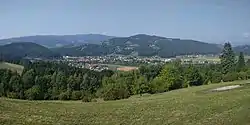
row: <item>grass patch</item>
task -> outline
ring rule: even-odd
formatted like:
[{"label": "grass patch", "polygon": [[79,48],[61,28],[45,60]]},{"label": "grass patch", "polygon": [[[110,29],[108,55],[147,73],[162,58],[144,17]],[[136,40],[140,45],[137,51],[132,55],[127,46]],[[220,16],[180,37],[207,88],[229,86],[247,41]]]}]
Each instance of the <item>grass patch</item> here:
[{"label": "grass patch", "polygon": [[20,74],[22,74],[24,67],[21,65],[14,64],[5,62],[0,62],[0,69],[7,69],[11,70],[15,72],[15,71]]},{"label": "grass patch", "polygon": [[91,124],[114,125],[120,124],[121,125],[132,124],[145,125],[163,125],[161,124],[191,125],[233,125],[237,124],[242,125],[250,124],[250,87],[244,87],[224,92],[203,93],[204,91],[215,88],[230,85],[250,83],[250,81],[237,81],[235,82],[230,82],[217,84],[213,84],[177,90],[159,94],[150,95],[146,94],[144,97],[132,96],[131,98],[117,101],[97,102],[84,103],[80,101],[33,101],[15,100],[3,98],[0,98],[0,123],[7,124],[37,124],[35,125],[44,124]]}]

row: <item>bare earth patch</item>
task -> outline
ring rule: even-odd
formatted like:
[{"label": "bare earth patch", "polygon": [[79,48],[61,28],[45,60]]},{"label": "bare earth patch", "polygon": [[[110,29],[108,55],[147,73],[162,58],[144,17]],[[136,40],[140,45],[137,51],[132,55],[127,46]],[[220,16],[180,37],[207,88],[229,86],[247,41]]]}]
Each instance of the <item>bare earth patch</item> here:
[{"label": "bare earth patch", "polygon": [[117,68],[117,70],[122,71],[126,71],[137,70],[139,68],[137,67],[119,67],[121,68]]},{"label": "bare earth patch", "polygon": [[237,85],[230,85],[232,86],[227,86],[216,88],[217,89],[212,89],[212,91],[222,91],[229,90],[241,87],[243,86]]}]

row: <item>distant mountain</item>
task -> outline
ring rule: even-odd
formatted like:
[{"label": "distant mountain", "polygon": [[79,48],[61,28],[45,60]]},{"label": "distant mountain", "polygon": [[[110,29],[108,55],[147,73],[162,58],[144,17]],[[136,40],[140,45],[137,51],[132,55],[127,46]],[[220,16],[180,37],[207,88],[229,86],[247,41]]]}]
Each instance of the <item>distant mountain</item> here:
[{"label": "distant mountain", "polygon": [[105,41],[109,39],[114,38],[113,36],[109,36],[98,34],[80,34],[76,35],[45,35],[29,36],[14,38],[4,39],[0,40],[0,44],[2,45],[11,43],[22,42],[31,42],[39,44],[49,48],[54,47],[59,47],[71,44],[74,45],[80,45],[84,43],[89,43],[100,44],[101,41]]},{"label": "distant mountain", "polygon": [[167,38],[158,36],[154,36],[142,34],[132,36],[128,37],[120,37],[112,38],[108,40],[104,41],[100,44],[99,45],[95,44],[87,44],[79,46],[72,46],[64,47],[53,49],[54,51],[59,53],[63,55],[79,56],[92,55],[99,55],[116,54],[128,55],[151,56],[155,56],[155,55],[163,57],[170,57],[179,55],[194,54],[217,54],[221,52],[221,46],[220,46],[216,44],[211,44],[193,40],[175,39],[171,38]]},{"label": "distant mountain", "polygon": [[42,57],[46,58],[59,57],[60,55],[56,53],[45,47],[35,43],[25,42],[21,42],[19,43],[14,43],[8,44],[1,46],[0,47],[0,54],[1,58],[8,59],[19,59],[25,57],[44,58]]},{"label": "distant mountain", "polygon": [[242,52],[246,55],[250,55],[250,45],[240,45],[242,46],[238,46],[234,47],[234,51],[237,53]]}]

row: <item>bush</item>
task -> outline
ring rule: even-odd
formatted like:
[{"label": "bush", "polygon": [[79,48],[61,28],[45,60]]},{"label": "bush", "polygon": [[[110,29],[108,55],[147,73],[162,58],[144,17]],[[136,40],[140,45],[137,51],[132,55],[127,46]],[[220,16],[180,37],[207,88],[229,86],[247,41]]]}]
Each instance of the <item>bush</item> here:
[{"label": "bush", "polygon": [[82,102],[91,102],[92,98],[89,96],[86,96],[82,97]]},{"label": "bush", "polygon": [[124,83],[124,79],[113,77],[105,77],[102,82],[102,87],[99,91],[98,94],[99,92],[100,97],[104,99],[105,100],[116,100],[128,98],[130,96],[130,92],[127,85],[125,84]]},{"label": "bush", "polygon": [[126,86],[121,84],[117,83],[117,85],[114,85],[104,86],[104,88],[103,88],[101,97],[106,101],[107,100],[116,100],[128,98],[130,96],[129,93],[129,92]]},{"label": "bush", "polygon": [[9,92],[8,94],[7,92],[7,97],[9,98],[18,99],[19,97],[17,93],[13,92]]},{"label": "bush", "polygon": [[157,78],[153,79],[149,86],[150,86],[149,89],[149,93],[152,94],[157,93],[161,93],[167,91],[167,85],[166,85],[164,80],[159,77],[155,77]]},{"label": "bush", "polygon": [[72,100],[80,100],[82,95],[81,91],[73,91],[71,97]]},{"label": "bush", "polygon": [[247,79],[250,79],[250,70],[249,70],[245,73],[247,73]]},{"label": "bush", "polygon": [[219,72],[213,72],[212,74],[211,83],[220,83],[222,79],[222,74]]},{"label": "bush", "polygon": [[26,99],[31,100],[36,100],[43,99],[43,97],[41,97],[40,88],[40,87],[36,85],[34,86],[33,87],[29,89],[24,92]]},{"label": "bush", "polygon": [[3,96],[4,96],[4,85],[5,84],[1,83],[1,79],[0,81],[0,97]]},{"label": "bush", "polygon": [[223,81],[225,82],[229,82],[233,81],[238,80],[238,76],[237,73],[233,73],[235,72],[231,73],[228,73],[224,75],[223,76]]},{"label": "bush", "polygon": [[114,88],[106,89],[105,90],[102,95],[102,96],[105,101],[110,100],[115,100],[124,99],[129,97],[129,91],[122,87],[118,87]]},{"label": "bush", "polygon": [[238,74],[238,78],[241,80],[245,80],[248,79],[247,73],[245,72],[239,72]]},{"label": "bush", "polygon": [[92,99],[91,102],[97,102],[97,99]]},{"label": "bush", "polygon": [[59,100],[69,100],[70,99],[69,94],[68,92],[62,92],[59,96]]}]

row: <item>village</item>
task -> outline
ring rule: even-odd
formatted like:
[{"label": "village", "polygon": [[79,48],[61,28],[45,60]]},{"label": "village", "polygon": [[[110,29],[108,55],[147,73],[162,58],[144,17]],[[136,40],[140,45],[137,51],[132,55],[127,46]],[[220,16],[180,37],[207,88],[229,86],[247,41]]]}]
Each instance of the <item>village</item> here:
[{"label": "village", "polygon": [[140,65],[147,64],[155,65],[159,64],[163,64],[177,60],[180,60],[182,64],[216,64],[220,62],[218,56],[214,55],[189,55],[177,56],[173,58],[162,58],[157,56],[151,57],[130,56],[120,55],[109,55],[105,56],[85,56],[81,57],[63,56],[63,58],[61,61],[67,62],[70,66],[72,66],[80,68],[85,68],[97,71],[108,70],[106,69],[115,70],[125,70],[123,71],[138,69],[136,68]]}]

